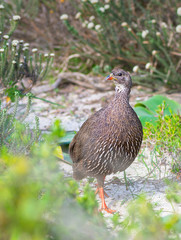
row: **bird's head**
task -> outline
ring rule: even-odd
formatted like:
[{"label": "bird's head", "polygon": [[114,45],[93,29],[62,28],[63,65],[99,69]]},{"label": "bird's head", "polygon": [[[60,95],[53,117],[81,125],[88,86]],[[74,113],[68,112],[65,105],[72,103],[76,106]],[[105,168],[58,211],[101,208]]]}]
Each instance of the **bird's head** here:
[{"label": "bird's head", "polygon": [[117,91],[122,92],[127,92],[129,95],[132,84],[132,82],[130,74],[122,69],[118,67],[117,67],[115,68],[114,68],[109,76],[107,76],[106,80],[110,80],[114,81],[116,88]]}]

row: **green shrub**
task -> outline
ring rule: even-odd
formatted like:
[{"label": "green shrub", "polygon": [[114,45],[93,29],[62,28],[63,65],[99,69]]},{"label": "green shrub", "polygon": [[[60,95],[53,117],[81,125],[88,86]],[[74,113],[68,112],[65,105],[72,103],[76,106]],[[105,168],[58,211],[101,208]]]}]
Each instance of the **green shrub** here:
[{"label": "green shrub", "polygon": [[130,204],[128,208],[128,216],[121,224],[127,231],[130,237],[130,234],[134,240],[140,239],[179,239],[178,237],[180,232],[179,227],[181,220],[180,216],[177,214],[170,215],[166,217],[162,217],[160,211],[155,211],[154,208],[153,204],[152,204],[148,201],[144,195],[140,195],[139,197],[132,202]]},{"label": "green shrub", "polygon": [[181,136],[181,127],[180,129],[181,123],[181,116],[175,113],[170,115],[164,115],[165,108],[165,104],[161,104],[163,105],[160,105],[158,111],[157,110],[158,116],[157,122],[156,126],[155,124],[151,122],[147,122],[144,131],[144,135],[145,139],[150,139],[155,140],[155,144],[160,147],[163,148],[167,148],[169,152],[178,150],[179,152],[181,149],[181,140],[180,142]]},{"label": "green shrub", "polygon": [[[14,92],[18,90],[22,97],[23,94],[29,92],[35,83],[45,78],[51,67],[53,62],[54,54],[47,54],[38,53],[38,49],[34,48],[31,52],[29,48],[29,43],[24,43],[24,41],[14,40],[12,39],[12,35],[16,28],[20,19],[21,19],[19,15],[15,15],[9,20],[10,24],[10,27],[8,31],[8,22],[5,18],[4,13],[7,9],[0,8],[1,15],[0,36],[0,74],[1,96],[5,95],[11,98],[12,101],[14,101]],[[3,7],[3,5],[0,6]]]},{"label": "green shrub", "polygon": [[[54,145],[52,144],[57,138],[56,134],[58,123],[52,128],[52,132],[48,137],[44,136],[44,142],[37,144],[33,148],[31,152],[31,156],[17,155],[11,155],[8,150],[1,152],[0,163],[0,189],[1,193],[0,200],[0,239],[12,239],[16,240],[25,239],[82,239],[85,237],[89,239],[97,239],[101,231],[105,237],[110,235],[104,227],[103,221],[97,213],[97,203],[93,192],[87,185],[82,196],[79,195],[78,185],[72,178],[65,178],[59,168],[57,160],[53,155]],[[60,127],[58,135],[64,134]],[[18,136],[15,137],[18,141]]]},{"label": "green shrub", "polygon": [[[38,118],[35,118],[36,126],[34,130],[31,130],[28,124],[24,122],[28,115],[30,110],[32,95],[25,93],[29,92],[35,83],[45,78],[51,67],[53,62],[54,54],[47,54],[38,53],[38,50],[34,48],[30,52],[29,43],[25,43],[21,40],[13,40],[12,36],[21,18],[17,15],[12,16],[12,19],[9,20],[6,18],[7,10],[2,3],[0,6],[0,18],[1,22],[0,27],[0,96],[1,100],[0,105],[0,143],[1,151],[5,146],[10,150],[8,151],[18,154],[27,153],[33,144],[38,141],[40,133],[39,130],[39,122]],[[17,114],[19,107],[19,99],[25,95],[28,97],[27,106],[24,115]]]},{"label": "green shrub", "polygon": [[111,65],[111,67],[121,63],[127,70],[133,69],[134,72],[139,73],[139,76],[134,77],[135,82],[142,84],[153,85],[160,83],[168,85],[172,87],[180,86],[181,81],[179,63],[179,52],[181,48],[179,39],[181,29],[179,12],[177,13],[177,9],[179,6],[179,0],[174,0],[171,7],[170,1],[164,2],[164,6],[158,1],[145,2],[141,1],[115,1],[111,0],[106,2],[102,0],[97,1],[93,0],[86,0],[74,6],[78,10],[75,16],[75,20],[71,21],[71,18],[64,13],[61,18],[68,30],[77,38],[84,48],[78,44],[77,49],[80,56],[89,58],[89,61],[93,60],[92,64]]},{"label": "green shrub", "polygon": [[4,150],[4,147],[8,148],[8,151],[15,154],[22,154],[28,153],[32,145],[39,140],[40,133],[39,126],[39,120],[36,116],[35,118],[35,129],[31,130],[28,123],[24,123],[25,120],[29,113],[31,105],[31,94],[27,94],[27,98],[28,98],[26,110],[22,116],[21,115],[17,116],[18,109],[19,105],[19,93],[15,91],[15,98],[14,96],[15,101],[14,106],[8,109],[4,108],[0,105],[0,152]]},{"label": "green shrub", "polygon": [[144,129],[144,138],[154,149],[153,153],[154,152],[159,154],[159,156],[164,156],[164,154],[168,154],[172,156],[172,171],[176,173],[180,171],[181,169],[181,153],[180,155],[181,147],[181,116],[175,113],[170,115],[164,115],[164,112],[166,108],[165,104],[164,102],[161,106],[160,104],[158,111],[157,109],[158,118],[156,122],[156,124],[153,122],[148,122],[146,123],[146,127]]}]

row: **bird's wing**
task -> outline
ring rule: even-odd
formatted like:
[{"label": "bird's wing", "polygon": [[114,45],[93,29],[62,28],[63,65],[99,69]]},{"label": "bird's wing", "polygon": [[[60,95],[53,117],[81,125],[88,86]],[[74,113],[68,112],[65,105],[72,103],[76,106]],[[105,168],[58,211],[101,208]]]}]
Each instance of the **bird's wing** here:
[{"label": "bird's wing", "polygon": [[97,126],[98,122],[98,120],[102,115],[103,110],[104,112],[104,108],[102,108],[85,121],[78,132],[74,137],[72,141],[69,146],[69,153],[72,160],[75,163],[79,162],[84,156],[83,156],[87,148],[87,151],[90,150],[91,144],[91,139],[95,137],[95,128],[96,130],[95,123]]}]

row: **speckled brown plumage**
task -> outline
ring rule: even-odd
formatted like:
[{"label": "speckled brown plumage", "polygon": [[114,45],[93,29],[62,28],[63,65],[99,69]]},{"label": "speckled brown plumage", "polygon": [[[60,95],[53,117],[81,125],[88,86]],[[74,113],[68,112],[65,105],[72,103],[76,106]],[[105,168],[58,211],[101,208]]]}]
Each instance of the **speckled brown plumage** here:
[{"label": "speckled brown plumage", "polygon": [[130,74],[119,68],[115,68],[107,79],[109,80],[113,80],[116,86],[115,93],[115,98],[105,107],[98,111],[86,120],[70,144],[69,150],[73,163],[73,177],[78,180],[82,179],[88,176],[97,178],[99,188],[103,188],[104,180],[105,176],[119,171],[123,171],[130,166],[136,157],[140,148],[143,136],[141,123],[136,114],[129,103],[129,96],[132,83]]}]

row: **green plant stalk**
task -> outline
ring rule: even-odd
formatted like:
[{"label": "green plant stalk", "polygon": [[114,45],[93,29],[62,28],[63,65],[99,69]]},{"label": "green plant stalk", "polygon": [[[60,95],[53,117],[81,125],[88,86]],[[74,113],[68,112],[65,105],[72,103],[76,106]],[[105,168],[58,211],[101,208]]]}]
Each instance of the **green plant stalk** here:
[{"label": "green plant stalk", "polygon": [[29,92],[27,95],[28,99],[28,104],[27,102],[26,110],[22,118],[21,119],[22,122],[26,119],[29,114],[31,106],[32,100],[32,96]]},{"label": "green plant stalk", "polygon": [[176,72],[176,70],[171,58],[170,57],[170,56],[165,49],[166,48],[164,48],[161,46],[159,46],[159,47],[165,55],[169,62],[171,67],[172,67],[172,68],[174,72],[175,74]]},{"label": "green plant stalk", "polygon": [[[17,92],[15,92],[15,100],[14,109],[11,116],[9,122],[9,126],[8,124],[7,129],[10,128],[11,128],[12,125],[13,127],[13,122],[15,121],[15,117],[17,113],[18,106],[19,102],[19,93]],[[7,134],[8,135],[10,132],[7,133]]]},{"label": "green plant stalk", "polygon": [[41,98],[37,97],[32,94],[31,97],[35,99],[38,99],[51,104],[59,106],[62,108],[66,108],[64,106],[57,103],[55,103],[51,101]]},{"label": "green plant stalk", "polygon": [[38,73],[40,76],[42,69],[42,55],[43,54],[39,53],[39,62]]},{"label": "green plant stalk", "polygon": [[17,52],[18,54],[16,58],[17,65],[18,73],[19,71],[20,66],[19,68],[20,65],[20,60],[23,46],[20,42],[19,47]]},{"label": "green plant stalk", "polygon": [[[101,50],[98,50],[90,41],[86,40],[78,34],[78,32],[71,26],[67,20],[65,21],[64,22],[68,30],[75,36],[79,39],[80,39],[81,42],[88,45],[89,46],[96,52],[100,54],[106,58],[107,58],[107,55],[101,52]],[[75,31],[72,31],[73,28]]]},{"label": "green plant stalk", "polygon": [[42,74],[41,79],[43,79],[46,75],[49,69],[50,64],[52,64],[52,60],[51,62],[50,57],[47,57],[46,62],[46,66],[44,71],[43,72],[43,76]]},{"label": "green plant stalk", "polygon": [[11,20],[10,25],[10,29],[8,33],[8,34],[10,38],[12,34],[13,34],[17,27],[18,23],[18,21]]},{"label": "green plant stalk", "polygon": [[35,121],[36,125],[35,130],[36,136],[35,134],[36,138],[35,141],[38,141],[41,131],[40,133],[40,129],[39,125],[40,127],[39,119],[36,115],[35,117]]},{"label": "green plant stalk", "polygon": [[1,9],[0,12],[0,30],[3,34],[4,30],[5,23],[4,20],[5,17],[4,16],[4,9]]},{"label": "green plant stalk", "polygon": [[34,58],[35,68],[38,73],[39,73],[38,66],[38,55],[35,51]]},{"label": "green plant stalk", "polygon": [[32,73],[34,68],[33,67],[33,60],[32,56],[29,56],[29,60],[30,68],[30,72]]},{"label": "green plant stalk", "polygon": [[0,117],[1,117],[0,120],[0,131],[1,129],[0,133],[1,131],[0,138],[0,146],[4,145],[3,144],[4,136],[4,125],[7,118],[7,110],[5,109],[3,109],[1,114]]},{"label": "green plant stalk", "polygon": [[[97,10],[97,14],[99,17],[101,24],[101,25],[103,29],[103,38],[106,42],[105,46],[104,44],[104,49],[101,50],[104,51],[108,49],[111,52],[115,54],[115,49],[116,48],[112,47],[111,40],[112,37],[110,33],[108,32],[111,30],[110,23],[105,19],[104,15]],[[109,37],[106,36],[109,34]]]},{"label": "green plant stalk", "polygon": [[3,57],[4,53],[2,51],[0,54],[0,76],[2,79],[3,82],[3,62],[4,64]]},{"label": "green plant stalk", "polygon": [[10,65],[9,72],[4,83],[5,86],[7,87],[12,79],[13,78],[14,70],[14,65],[11,61]]}]

